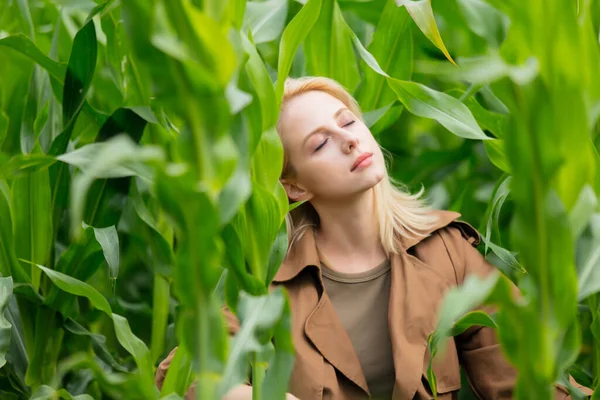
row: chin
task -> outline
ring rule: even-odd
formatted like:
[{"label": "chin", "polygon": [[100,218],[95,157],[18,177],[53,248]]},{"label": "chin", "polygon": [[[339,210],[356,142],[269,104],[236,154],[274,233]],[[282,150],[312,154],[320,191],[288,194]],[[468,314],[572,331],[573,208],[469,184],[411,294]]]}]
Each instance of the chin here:
[{"label": "chin", "polygon": [[386,175],[384,170],[382,171],[374,171],[363,178],[358,186],[359,188],[358,192],[363,192],[372,189],[384,179]]},{"label": "chin", "polygon": [[385,166],[374,165],[373,167],[375,167],[370,171],[369,172],[369,177],[368,178],[373,181],[373,185],[371,186],[374,186],[383,180],[386,176],[387,175]]}]

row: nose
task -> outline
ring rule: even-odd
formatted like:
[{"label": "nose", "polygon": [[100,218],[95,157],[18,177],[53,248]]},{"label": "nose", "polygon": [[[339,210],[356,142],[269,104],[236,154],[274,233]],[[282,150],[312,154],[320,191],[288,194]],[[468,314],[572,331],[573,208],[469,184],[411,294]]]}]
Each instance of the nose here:
[{"label": "nose", "polygon": [[342,149],[344,153],[349,154],[355,149],[358,147],[359,141],[357,136],[351,132],[345,131],[343,131],[342,134]]}]

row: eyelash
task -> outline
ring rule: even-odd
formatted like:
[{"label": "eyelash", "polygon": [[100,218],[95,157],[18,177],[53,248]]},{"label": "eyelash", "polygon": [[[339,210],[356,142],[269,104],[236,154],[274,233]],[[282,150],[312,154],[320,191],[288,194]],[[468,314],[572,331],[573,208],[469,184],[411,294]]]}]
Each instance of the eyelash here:
[{"label": "eyelash", "polygon": [[[329,139],[330,138],[326,138],[314,151],[316,152],[320,150],[327,142]],[[342,126],[345,127],[352,125],[355,121],[353,120],[348,123]]]},{"label": "eyelash", "polygon": [[329,139],[330,138],[326,138],[314,151],[316,152],[320,150],[327,142]]}]

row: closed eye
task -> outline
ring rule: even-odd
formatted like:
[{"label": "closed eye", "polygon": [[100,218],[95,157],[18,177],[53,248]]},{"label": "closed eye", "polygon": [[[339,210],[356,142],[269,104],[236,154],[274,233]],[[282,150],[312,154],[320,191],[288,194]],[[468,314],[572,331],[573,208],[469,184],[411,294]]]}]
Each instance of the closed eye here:
[{"label": "closed eye", "polygon": [[326,138],[314,151],[316,152],[320,150],[327,142],[329,139],[330,138]]},{"label": "closed eye", "polygon": [[347,127],[351,125],[356,121],[353,120],[349,122],[342,127]]}]

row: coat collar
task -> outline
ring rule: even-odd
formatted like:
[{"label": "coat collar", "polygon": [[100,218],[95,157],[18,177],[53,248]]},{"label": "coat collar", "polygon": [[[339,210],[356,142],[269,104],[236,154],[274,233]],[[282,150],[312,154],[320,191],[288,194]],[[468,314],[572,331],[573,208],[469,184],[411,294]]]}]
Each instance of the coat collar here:
[{"label": "coat collar", "polygon": [[[396,381],[393,399],[412,400],[421,380],[428,335],[434,331],[437,314],[431,310],[436,310],[448,283],[433,268],[405,251],[416,245],[433,232],[448,225],[460,217],[459,213],[447,211],[435,211],[437,222],[434,227],[427,231],[422,239],[400,238],[402,252],[391,255],[391,282],[388,319],[396,372]],[[351,342],[326,293],[323,293],[304,324],[304,333],[322,355],[339,371],[367,394],[369,393],[367,383]],[[281,283],[292,280],[304,270],[313,266],[319,271],[318,278],[319,284],[323,287],[320,271],[320,263],[313,232],[309,230],[299,241],[283,262],[273,281]]]},{"label": "coat collar", "polygon": [[[314,234],[311,230],[308,230],[291,249],[286,256],[274,278],[274,282],[282,283],[293,279],[297,276],[306,268],[310,266],[314,266],[320,270],[320,262],[316,246]],[[405,251],[416,245],[423,240],[433,232],[446,226],[460,217],[460,213],[451,211],[435,210],[431,212],[437,217],[437,222],[430,230],[420,232],[425,236],[419,238],[401,237],[399,240],[402,249]]]}]

